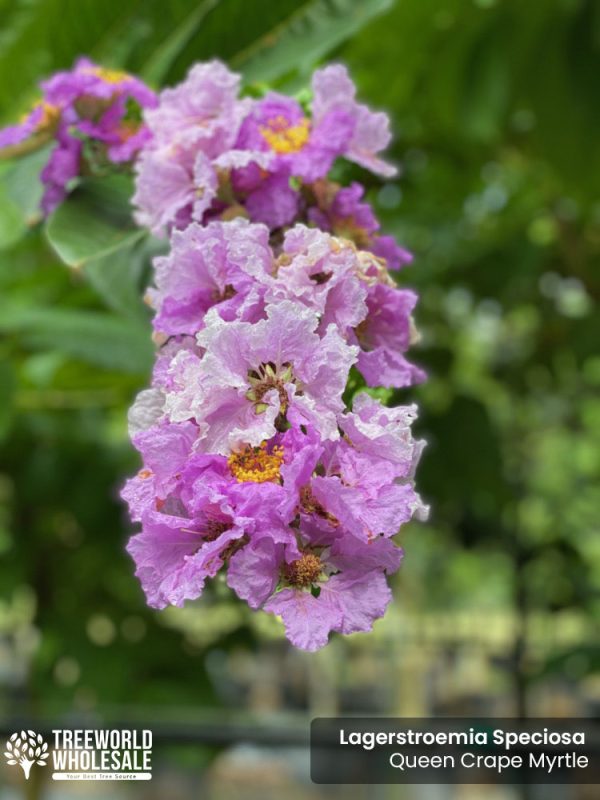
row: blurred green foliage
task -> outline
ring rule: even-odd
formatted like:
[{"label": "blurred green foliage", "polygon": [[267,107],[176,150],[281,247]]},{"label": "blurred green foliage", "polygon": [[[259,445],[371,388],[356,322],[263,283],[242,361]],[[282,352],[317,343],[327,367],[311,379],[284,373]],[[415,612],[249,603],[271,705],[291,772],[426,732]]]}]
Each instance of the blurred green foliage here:
[{"label": "blurred green foliage", "polygon": [[[404,168],[400,181],[382,186],[363,174],[386,227],[415,252],[416,262],[399,277],[423,294],[417,321],[424,336],[417,357],[430,371],[430,381],[416,391],[396,393],[395,401],[417,400],[422,408],[420,431],[429,442],[418,482],[433,511],[429,524],[410,526],[404,535],[407,557],[397,593],[414,609],[573,609],[597,617],[600,570],[597,487],[600,425],[598,330],[594,316],[600,249],[600,112],[595,94],[600,65],[600,6],[592,0],[446,0],[403,0],[205,1],[167,0],[0,0],[0,110],[5,121],[17,116],[34,97],[36,81],[82,54],[138,72],[159,85],[179,80],[193,61],[219,55],[253,82],[271,81],[296,90],[318,61],[336,57],[348,63],[365,101],[390,111],[396,136],[392,154]],[[171,617],[148,612],[123,547],[129,527],[117,496],[119,484],[138,464],[125,436],[126,407],[147,378],[151,357],[148,316],[140,300],[155,242],[141,239],[116,201],[116,227],[106,230],[92,184],[61,208],[45,231],[36,224],[38,155],[0,168],[0,344],[0,635],[7,682],[24,689],[16,698],[42,713],[120,703],[215,703],[202,654],[206,645],[259,647],[260,639],[250,615],[233,612],[222,587],[198,609],[197,629],[183,636]],[[593,668],[598,642],[591,641],[579,662],[579,678]],[[559,653],[536,669],[563,669]],[[99,188],[123,196],[124,187]]]}]

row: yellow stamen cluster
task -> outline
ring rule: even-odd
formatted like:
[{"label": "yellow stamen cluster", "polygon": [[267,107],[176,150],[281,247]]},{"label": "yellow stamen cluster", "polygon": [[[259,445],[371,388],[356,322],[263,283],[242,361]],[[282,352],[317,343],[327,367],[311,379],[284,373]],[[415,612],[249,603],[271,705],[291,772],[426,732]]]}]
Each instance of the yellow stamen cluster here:
[{"label": "yellow stamen cluster", "polygon": [[127,72],[100,67],[90,67],[83,70],[98,77],[107,83],[112,84],[117,84],[129,78],[130,76]]},{"label": "yellow stamen cluster", "polygon": [[300,558],[286,565],[284,569],[284,575],[287,582],[296,587],[303,588],[307,587],[316,582],[321,573],[323,566],[321,560],[317,555],[310,553],[304,553]]},{"label": "yellow stamen cluster", "polygon": [[228,460],[229,469],[238,482],[252,482],[259,483],[280,480],[280,468],[283,462],[283,446],[274,445],[269,452],[264,441],[259,447],[253,447],[247,446],[239,452],[232,454]]},{"label": "yellow stamen cluster", "polygon": [[43,113],[36,127],[38,131],[45,130],[54,126],[58,122],[60,115],[60,108],[44,101],[41,104]]},{"label": "yellow stamen cluster", "polygon": [[36,132],[41,132],[53,127],[58,122],[60,115],[60,108],[45,101],[40,101],[33,106],[31,110],[22,115],[20,121],[23,122],[35,111],[40,107],[42,110],[42,114],[36,125]]},{"label": "yellow stamen cluster", "polygon": [[273,151],[279,154],[287,154],[297,152],[303,148],[309,138],[310,132],[310,121],[306,118],[302,118],[298,124],[292,126],[284,116],[281,115],[269,120],[266,125],[260,127],[260,132]]}]

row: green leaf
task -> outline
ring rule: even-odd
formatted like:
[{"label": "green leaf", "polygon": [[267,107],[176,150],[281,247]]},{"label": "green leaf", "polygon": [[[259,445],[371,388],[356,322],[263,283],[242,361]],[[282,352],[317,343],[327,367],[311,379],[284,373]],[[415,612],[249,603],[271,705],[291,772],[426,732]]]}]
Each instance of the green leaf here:
[{"label": "green leaf", "polygon": [[102,298],[108,307],[113,309],[124,315],[147,319],[147,312],[141,299],[141,278],[145,266],[145,262],[138,249],[139,241],[132,244],[126,245],[109,254],[85,263],[83,270],[86,279]]},{"label": "green leaf", "polygon": [[271,29],[266,31],[254,42],[231,59],[232,66],[243,71],[245,82],[272,81],[294,70],[307,71],[320,59],[346,39],[353,35],[370,20],[392,7],[392,0],[371,0],[367,3],[356,0],[309,0],[302,3],[284,20]]},{"label": "green leaf", "polygon": [[155,51],[150,59],[140,72],[140,77],[150,84],[159,85],[165,78],[177,58],[196,32],[207,15],[219,4],[220,0],[204,0],[169,34]]},{"label": "green leaf", "polygon": [[0,441],[5,438],[10,429],[12,421],[14,409],[14,397],[16,382],[15,370],[13,364],[7,360],[0,361]]},{"label": "green leaf", "polygon": [[34,225],[42,218],[40,203],[43,192],[43,185],[40,179],[40,173],[48,158],[50,147],[45,148],[18,159],[11,163],[2,164],[0,175],[0,249],[4,249],[13,245]]},{"label": "green leaf", "polygon": [[8,121],[17,119],[40,94],[35,88],[41,79],[56,70],[68,68],[80,54],[85,54],[110,66],[127,69],[151,82],[179,80],[193,62],[218,57],[250,70],[251,80],[277,77],[324,55],[358,30],[366,22],[393,4],[391,0],[296,0],[208,0],[192,3],[186,0],[118,0],[36,0],[32,2],[12,2],[3,10],[0,55],[0,104]]},{"label": "green leaf", "polygon": [[146,374],[151,367],[153,355],[153,349],[150,339],[147,324],[121,318],[112,314],[87,311],[55,309],[17,308],[0,305],[0,332],[18,334],[21,341],[36,349],[61,351],[90,364],[134,374]]},{"label": "green leaf", "polygon": [[143,297],[150,275],[150,265],[155,256],[164,254],[168,249],[168,242],[148,235],[140,240],[121,248],[110,254],[86,263],[83,268],[83,274],[89,283],[103,299],[107,306],[124,315],[148,322],[149,316],[149,309],[143,301]]},{"label": "green leaf", "polygon": [[6,186],[0,181],[0,249],[4,249],[9,247],[18,241],[26,229],[22,215],[17,207],[11,200],[8,195]]},{"label": "green leaf", "polygon": [[3,181],[6,186],[8,196],[21,211],[27,225],[33,225],[41,219],[40,203],[43,195],[44,187],[40,179],[40,173],[47,162],[53,146],[48,145],[14,161],[7,170],[3,177]]},{"label": "green leaf", "polygon": [[75,190],[49,218],[46,228],[46,234],[49,242],[63,262],[74,268],[81,268],[88,262],[107,256],[142,239],[147,234],[134,225],[129,212],[129,198],[132,190],[130,181],[119,179],[111,178],[100,178],[85,182],[80,189]]}]

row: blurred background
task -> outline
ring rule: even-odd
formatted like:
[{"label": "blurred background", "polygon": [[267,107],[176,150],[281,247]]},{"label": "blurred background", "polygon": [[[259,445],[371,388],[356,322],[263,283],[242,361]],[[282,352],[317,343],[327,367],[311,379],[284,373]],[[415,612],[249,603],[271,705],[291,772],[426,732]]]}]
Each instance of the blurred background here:
[{"label": "blurred background", "polygon": [[[0,122],[14,120],[34,98],[37,80],[83,55],[139,73],[157,86],[179,81],[193,62],[218,55],[243,73],[247,85],[268,81],[287,91],[301,89],[316,64],[340,59],[350,67],[364,102],[389,110],[395,134],[391,155],[403,167],[399,181],[382,185],[362,174],[387,229],[416,254],[399,279],[422,293],[416,318],[423,337],[414,357],[430,371],[427,384],[395,395],[395,402],[419,402],[419,433],[429,442],[417,477],[422,494],[432,506],[431,520],[402,529],[406,560],[394,583],[394,605],[372,634],[338,638],[314,656],[289,648],[276,621],[234,602],[222,583],[199,603],[158,613],[148,610],[124,547],[130,528],[117,489],[139,465],[126,437],[126,408],[148,378],[151,356],[147,313],[139,301],[148,255],[132,249],[125,259],[103,258],[74,271],[60,263],[36,218],[35,159],[0,166],[0,733],[1,737],[22,717],[38,726],[141,724],[155,730],[154,781],[147,785],[53,785],[39,768],[25,788],[20,771],[0,764],[0,799],[137,798],[145,800],[312,798],[518,798],[519,787],[320,787],[310,784],[307,750],[301,744],[311,717],[345,712],[394,715],[592,715],[600,708],[600,540],[599,533],[600,369],[596,307],[600,269],[600,3],[589,0],[301,0],[144,0],[0,0]],[[530,787],[528,797],[580,798],[583,787]]]}]

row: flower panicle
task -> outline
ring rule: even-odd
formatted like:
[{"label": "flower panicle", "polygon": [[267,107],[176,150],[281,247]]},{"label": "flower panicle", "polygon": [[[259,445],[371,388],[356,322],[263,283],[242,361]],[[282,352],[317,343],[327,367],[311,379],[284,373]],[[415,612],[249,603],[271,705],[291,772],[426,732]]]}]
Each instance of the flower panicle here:
[{"label": "flower panicle", "polygon": [[[315,71],[305,102],[271,91],[254,98],[240,93],[240,77],[218,60],[194,65],[183,82],[156,95],[136,77],[80,59],[70,71],[60,72],[41,84],[42,98],[17,124],[0,132],[0,154],[14,156],[53,140],[55,145],[41,174],[46,214],[62,202],[76,178],[89,171],[88,152],[108,170],[132,167],[136,179],[133,200],[137,224],[169,239],[168,253],[154,259],[153,282],[147,293],[157,349],[151,386],[140,393],[129,413],[131,439],[143,458],[143,467],[122,489],[132,520],[142,526],[127,545],[150,607],[180,606],[200,596],[207,582],[223,572],[232,591],[252,608],[280,616],[291,643],[310,652],[325,646],[331,635],[368,631],[392,601],[387,579],[400,567],[402,552],[393,539],[404,524],[428,515],[415,487],[415,472],[424,444],[412,436],[416,406],[385,407],[370,390],[406,388],[425,380],[425,373],[406,355],[417,338],[414,317],[417,294],[398,285],[393,273],[411,261],[411,254],[382,232],[360,181],[346,185],[331,179],[333,163],[347,160],[385,179],[396,170],[380,156],[391,140],[388,117],[356,101],[356,90],[345,67],[336,64]],[[348,386],[365,385],[347,405]]]}]

